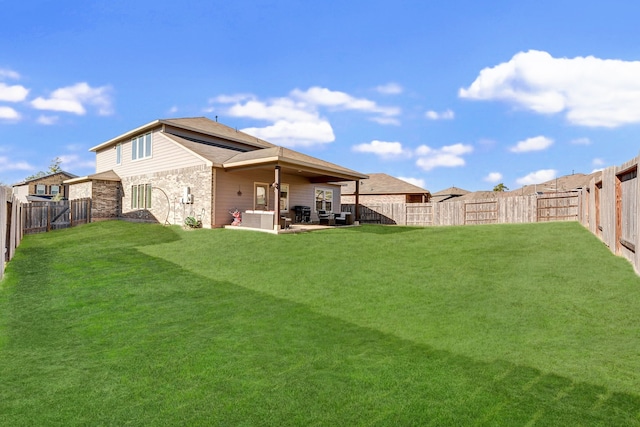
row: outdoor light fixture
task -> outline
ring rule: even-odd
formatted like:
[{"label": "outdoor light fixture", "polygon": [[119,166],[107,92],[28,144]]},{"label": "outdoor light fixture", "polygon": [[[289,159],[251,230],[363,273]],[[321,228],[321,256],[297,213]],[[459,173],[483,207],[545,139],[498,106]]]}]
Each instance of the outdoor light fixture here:
[{"label": "outdoor light fixture", "polygon": [[242,192],[239,185],[239,188],[237,192],[237,194],[239,197],[242,196]]}]

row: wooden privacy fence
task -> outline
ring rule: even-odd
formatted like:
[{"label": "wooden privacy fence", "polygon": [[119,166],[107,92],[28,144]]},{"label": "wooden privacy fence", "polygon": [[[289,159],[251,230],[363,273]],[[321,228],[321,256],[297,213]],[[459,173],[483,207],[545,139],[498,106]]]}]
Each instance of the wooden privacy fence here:
[{"label": "wooden privacy fence", "polygon": [[19,244],[22,238],[20,217],[19,212],[19,203],[16,197],[14,196],[11,188],[0,186],[0,276],[0,280],[3,279],[6,263],[12,259]]},{"label": "wooden privacy fence", "polygon": [[[385,203],[360,205],[360,223],[392,224],[414,226],[433,226],[487,224],[524,223],[551,221],[578,220],[581,206],[580,195],[577,191],[570,193],[557,193],[540,195],[520,196],[497,195],[492,199],[451,201],[436,203]],[[351,204],[342,205],[342,210],[351,212],[355,215],[355,205]]]},{"label": "wooden privacy fence", "polygon": [[581,197],[583,201],[580,218],[580,222],[607,245],[613,253],[624,257],[631,262],[636,272],[640,272],[640,231],[638,227],[640,211],[640,203],[638,177],[638,164],[640,157],[636,157],[620,166],[609,167],[603,171],[600,178],[593,178],[587,187],[582,190]]},{"label": "wooden privacy fence", "polygon": [[45,232],[53,230],[66,228],[90,222],[91,202],[90,198],[60,201],[34,202],[21,204],[22,230],[23,234],[29,234]]}]

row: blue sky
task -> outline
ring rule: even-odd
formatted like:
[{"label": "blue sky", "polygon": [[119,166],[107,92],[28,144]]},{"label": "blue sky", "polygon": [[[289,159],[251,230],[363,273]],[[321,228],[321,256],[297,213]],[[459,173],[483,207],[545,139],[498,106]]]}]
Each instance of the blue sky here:
[{"label": "blue sky", "polygon": [[8,1],[0,0],[0,182],[11,184],[47,167],[58,156],[65,170],[80,176],[95,172],[94,154],[87,149],[158,118],[206,116],[275,143],[366,173],[382,172],[411,181],[435,193],[452,185],[469,190],[490,190],[500,181],[511,189],[573,173],[587,173],[632,159],[640,149],[640,47],[640,2],[614,0],[591,2],[562,0],[464,1],[245,1]]}]

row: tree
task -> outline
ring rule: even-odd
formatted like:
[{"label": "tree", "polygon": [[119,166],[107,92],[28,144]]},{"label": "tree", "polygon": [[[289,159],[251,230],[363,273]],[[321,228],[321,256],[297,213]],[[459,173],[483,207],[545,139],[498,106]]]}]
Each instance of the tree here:
[{"label": "tree", "polygon": [[57,173],[62,171],[60,165],[63,161],[58,157],[57,157],[51,161],[48,171],[48,174],[52,174]]},{"label": "tree", "polygon": [[505,183],[498,183],[493,189],[494,192],[502,192],[507,191],[510,189],[503,184]]},{"label": "tree", "polygon": [[62,171],[60,165],[62,161],[58,156],[52,160],[49,167],[47,171],[40,171],[35,174],[29,176],[25,178],[25,182],[30,180],[40,178],[49,175],[57,173]]}]

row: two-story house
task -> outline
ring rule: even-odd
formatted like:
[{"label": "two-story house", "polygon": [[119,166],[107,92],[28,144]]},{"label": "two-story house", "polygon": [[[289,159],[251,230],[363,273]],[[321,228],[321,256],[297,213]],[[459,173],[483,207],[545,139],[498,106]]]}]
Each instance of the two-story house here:
[{"label": "two-story house", "polygon": [[69,194],[68,184],[63,183],[69,179],[76,178],[77,176],[68,172],[62,171],[30,179],[13,185],[13,192],[23,204],[30,201],[45,201],[53,199],[67,199]]},{"label": "two-story house", "polygon": [[220,227],[232,223],[232,211],[273,211],[274,227],[279,225],[282,215],[294,219],[295,208],[301,206],[310,208],[312,220],[317,220],[317,211],[322,210],[340,212],[340,182],[361,180],[368,176],[344,167],[273,144],[204,117],[156,120],[117,136],[90,149],[96,153],[96,174],[67,181],[70,186],[70,198],[92,197],[93,201],[92,216],[93,220],[120,217],[171,224],[182,224],[187,216],[192,216],[201,220],[204,227]]}]

